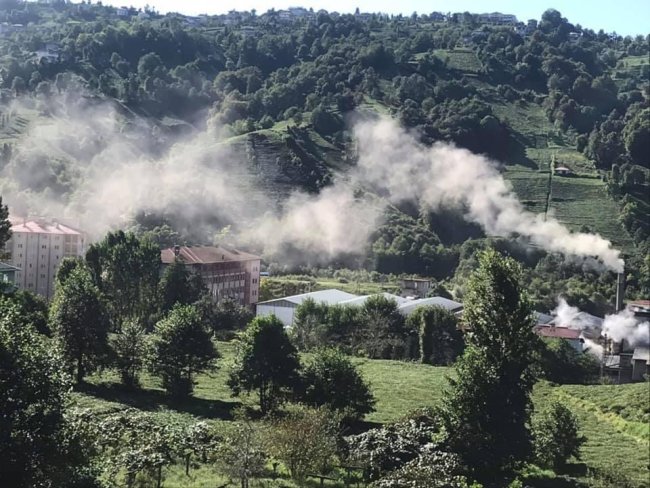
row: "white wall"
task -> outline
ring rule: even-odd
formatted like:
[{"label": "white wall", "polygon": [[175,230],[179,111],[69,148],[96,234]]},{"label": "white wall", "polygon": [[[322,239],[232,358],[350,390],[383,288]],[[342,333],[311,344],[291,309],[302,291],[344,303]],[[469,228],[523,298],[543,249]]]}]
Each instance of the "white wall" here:
[{"label": "white wall", "polygon": [[274,315],[283,322],[286,327],[292,326],[295,309],[295,305],[294,307],[279,306],[275,306],[271,304],[266,305],[266,304],[261,305],[259,303],[256,308],[256,316],[265,316]]}]

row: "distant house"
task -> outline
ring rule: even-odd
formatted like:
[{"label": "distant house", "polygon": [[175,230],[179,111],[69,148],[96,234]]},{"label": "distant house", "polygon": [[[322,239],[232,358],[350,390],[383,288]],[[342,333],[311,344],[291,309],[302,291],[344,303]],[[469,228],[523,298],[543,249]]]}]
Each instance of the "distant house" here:
[{"label": "distant house", "polygon": [[425,297],[428,293],[431,286],[431,279],[413,278],[406,278],[402,280],[402,294],[405,296],[412,296],[420,298]]},{"label": "distant house", "polygon": [[560,176],[570,176],[574,174],[572,170],[570,168],[563,166],[557,166],[559,167],[555,167],[554,172],[555,175]]},{"label": "distant house", "polygon": [[513,24],[513,25],[517,23],[517,19],[515,15],[507,14],[503,14],[498,12],[489,13],[479,14],[478,18],[480,22],[485,23],[500,25]]},{"label": "distant house", "polygon": [[632,311],[635,316],[641,318],[650,318],[650,300],[637,300],[635,301],[631,301],[627,303],[627,309]]},{"label": "distant house", "polygon": [[116,13],[118,17],[129,17],[130,13],[130,12],[129,8],[125,7],[119,7],[116,9]]},{"label": "distant house", "polygon": [[584,342],[581,331],[574,329],[547,324],[545,325],[538,325],[534,327],[534,332],[539,336],[543,338],[560,339],[567,341],[577,352],[583,352]]}]

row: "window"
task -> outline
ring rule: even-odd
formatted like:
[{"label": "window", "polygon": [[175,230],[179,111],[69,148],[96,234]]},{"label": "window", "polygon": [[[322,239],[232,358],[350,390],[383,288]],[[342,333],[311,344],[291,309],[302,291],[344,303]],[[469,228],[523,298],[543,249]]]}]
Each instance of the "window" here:
[{"label": "window", "polygon": [[55,245],[54,248],[55,250],[59,250],[60,245],[59,247],[59,245]]},{"label": "window", "polygon": [[40,275],[41,279],[45,279],[46,275],[44,274],[42,274]]},{"label": "window", "polygon": [[22,243],[18,244],[17,243],[17,248],[22,249],[23,247]]},{"label": "window", "polygon": [[46,245],[42,245],[41,248],[43,249],[47,249],[47,246]]}]

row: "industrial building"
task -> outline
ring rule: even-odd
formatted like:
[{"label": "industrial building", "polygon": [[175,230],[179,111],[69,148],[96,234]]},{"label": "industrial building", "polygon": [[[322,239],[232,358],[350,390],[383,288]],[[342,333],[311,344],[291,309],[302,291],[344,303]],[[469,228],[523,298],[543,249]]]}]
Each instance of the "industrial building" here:
[{"label": "industrial building", "polygon": [[[328,289],[265,301],[257,304],[256,313],[259,316],[275,315],[288,327],[292,326],[296,308],[307,299],[311,299],[320,304],[348,306],[363,306],[367,299],[374,295],[366,295],[360,296],[334,289]],[[441,297],[433,297],[421,299],[409,299],[383,292],[381,295],[396,302],[400,313],[404,315],[409,315],[418,308],[424,306],[438,306],[446,309],[456,314],[461,314],[463,306],[461,303]]]},{"label": "industrial building", "polygon": [[30,291],[51,299],[54,294],[54,282],[59,263],[66,257],[83,257],[85,252],[85,236],[81,231],[60,223],[43,219],[29,220],[10,219],[12,235],[6,244],[5,250],[8,255],[8,263],[18,269],[15,273],[15,284],[17,288]]},{"label": "industrial building", "polygon": [[188,247],[183,245],[161,250],[161,259],[163,268],[179,259],[190,271],[200,276],[210,293],[217,302],[225,298],[229,298],[243,305],[252,306],[259,301],[260,268],[261,257],[233,249],[227,249],[223,247],[207,246]]}]

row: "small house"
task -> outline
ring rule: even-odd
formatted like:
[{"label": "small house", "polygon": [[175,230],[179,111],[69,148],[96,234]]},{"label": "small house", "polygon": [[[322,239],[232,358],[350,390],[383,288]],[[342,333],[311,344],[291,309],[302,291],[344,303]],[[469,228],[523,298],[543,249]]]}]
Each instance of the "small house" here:
[{"label": "small house", "polygon": [[580,331],[579,330],[566,327],[562,327],[553,325],[536,325],[533,330],[536,334],[542,338],[561,339],[566,341],[578,352],[583,352],[584,344],[584,340]]},{"label": "small house", "polygon": [[569,176],[573,175],[573,171],[569,168],[564,166],[557,166],[559,167],[555,167],[554,172],[555,175],[560,176]]},{"label": "small house", "polygon": [[428,293],[431,286],[431,280],[427,279],[415,278],[407,278],[402,280],[402,294],[408,296],[412,296],[420,298],[425,297]]}]

